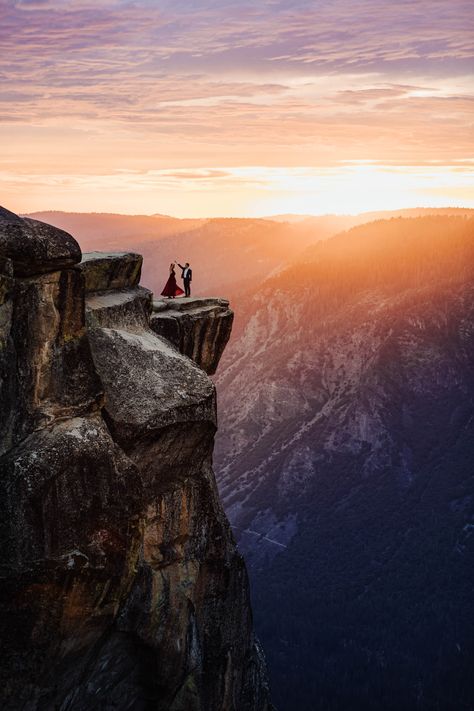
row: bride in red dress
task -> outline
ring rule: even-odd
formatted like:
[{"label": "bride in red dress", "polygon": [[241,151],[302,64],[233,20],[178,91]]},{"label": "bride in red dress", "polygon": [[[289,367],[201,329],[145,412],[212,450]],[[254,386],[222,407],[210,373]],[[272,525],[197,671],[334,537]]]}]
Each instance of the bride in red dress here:
[{"label": "bride in red dress", "polygon": [[175,298],[175,296],[179,296],[185,293],[177,284],[175,273],[175,266],[172,262],[169,269],[170,274],[165,286],[160,295],[170,298]]}]

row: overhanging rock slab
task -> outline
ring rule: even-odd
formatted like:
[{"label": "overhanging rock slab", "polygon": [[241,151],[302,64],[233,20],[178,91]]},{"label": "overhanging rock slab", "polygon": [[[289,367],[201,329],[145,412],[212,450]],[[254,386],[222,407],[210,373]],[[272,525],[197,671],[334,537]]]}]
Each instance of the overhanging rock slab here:
[{"label": "overhanging rock slab", "polygon": [[210,374],[214,374],[231,333],[234,314],[230,308],[228,300],[217,298],[192,298],[156,299],[153,303],[153,313],[150,320],[151,329],[168,340],[182,353],[190,358],[206,372]]}]

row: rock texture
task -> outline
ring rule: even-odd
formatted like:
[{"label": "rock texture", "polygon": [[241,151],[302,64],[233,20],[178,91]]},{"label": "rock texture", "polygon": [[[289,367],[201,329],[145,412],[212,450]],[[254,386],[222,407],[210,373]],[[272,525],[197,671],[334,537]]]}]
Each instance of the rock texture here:
[{"label": "rock texture", "polygon": [[176,346],[180,352],[188,356],[209,374],[214,374],[231,333],[233,320],[233,313],[230,308],[228,300],[213,298],[189,298],[169,299],[163,298],[153,301],[153,314],[150,322],[153,330],[166,338]]},{"label": "rock texture", "polygon": [[2,399],[0,478],[0,637],[2,645],[0,676],[0,704],[4,710],[57,710],[264,711],[270,708],[264,660],[253,633],[246,568],[236,548],[217,494],[212,467],[213,440],[216,427],[215,389],[205,372],[149,327],[151,293],[137,285],[141,261],[136,255],[89,256],[78,267],[57,269],[44,274],[20,276],[9,229],[0,237],[0,392]]},{"label": "rock texture", "polygon": [[23,279],[0,275],[0,324],[2,329],[0,337],[0,389],[2,406],[0,416],[0,454],[19,442],[33,430],[61,418],[82,414],[97,409],[102,388],[93,363],[85,327],[83,284],[80,273],[73,269],[66,269]]},{"label": "rock texture", "polygon": [[83,254],[79,267],[84,276],[86,292],[107,291],[124,288],[133,288],[139,284],[143,260],[141,255],[130,252],[90,252]]},{"label": "rock texture", "polygon": [[51,225],[35,220],[27,218],[22,218],[0,206],[0,254],[11,259],[15,275],[24,276],[48,272],[75,264],[81,260],[81,250],[75,239],[66,232]]}]

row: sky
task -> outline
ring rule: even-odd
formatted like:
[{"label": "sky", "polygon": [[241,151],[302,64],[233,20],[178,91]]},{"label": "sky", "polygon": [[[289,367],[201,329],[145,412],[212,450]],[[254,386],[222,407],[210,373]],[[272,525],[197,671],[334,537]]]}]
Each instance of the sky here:
[{"label": "sky", "polygon": [[278,213],[345,213],[419,206],[474,206],[473,106],[474,8],[471,0],[252,0],[0,0],[0,204],[19,213],[50,209],[84,212],[157,213],[186,217],[268,215]]}]

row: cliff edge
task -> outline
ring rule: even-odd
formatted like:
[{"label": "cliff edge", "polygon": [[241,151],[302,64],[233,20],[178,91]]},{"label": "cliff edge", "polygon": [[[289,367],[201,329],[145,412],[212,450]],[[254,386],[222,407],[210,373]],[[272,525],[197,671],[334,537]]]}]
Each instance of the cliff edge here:
[{"label": "cliff edge", "polygon": [[236,548],[218,496],[212,466],[216,415],[215,388],[205,371],[214,372],[231,331],[232,313],[224,300],[188,300],[186,304],[153,304],[152,293],[140,286],[141,256],[127,253],[83,255],[72,236],[46,224],[21,218],[0,207],[0,485],[1,489],[0,594],[2,658],[0,684],[0,703],[3,709],[49,710],[266,711],[270,708],[264,659],[253,633],[246,568]]}]

